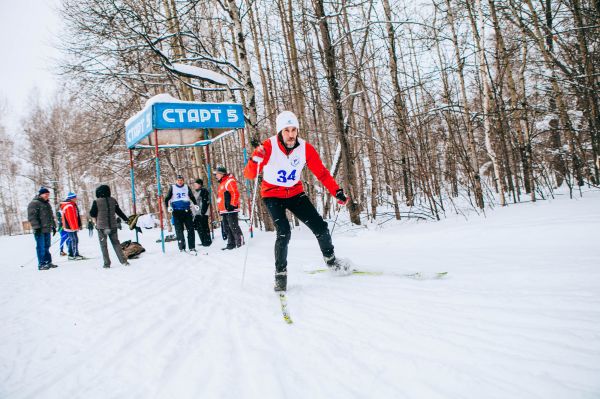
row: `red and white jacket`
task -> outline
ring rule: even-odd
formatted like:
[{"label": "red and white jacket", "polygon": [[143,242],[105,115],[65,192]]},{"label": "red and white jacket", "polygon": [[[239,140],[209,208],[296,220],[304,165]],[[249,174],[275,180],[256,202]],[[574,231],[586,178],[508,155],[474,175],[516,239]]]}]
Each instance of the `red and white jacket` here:
[{"label": "red and white jacket", "polygon": [[[239,212],[239,202],[240,196],[236,180],[231,173],[223,176],[219,183],[218,191],[217,196],[217,200],[218,210],[220,214],[236,212]],[[235,209],[231,210],[227,209],[227,205],[231,206]]]},{"label": "red and white jacket", "polygon": [[[289,198],[298,195],[304,191],[300,177],[305,164],[309,169],[333,196],[339,188],[337,183],[323,163],[319,155],[313,146],[298,137],[296,146],[292,149],[287,149],[281,140],[279,135],[275,135],[263,142],[264,154],[259,154],[257,150],[253,155],[264,158],[259,167],[263,173],[263,179],[261,187],[261,197]],[[252,158],[245,167],[244,176],[248,179],[253,179],[257,177],[258,165]]]},{"label": "red and white jacket", "polygon": [[81,221],[79,211],[77,206],[74,202],[70,201],[60,202],[60,207],[62,215],[62,220],[63,230],[69,232],[74,232],[79,230],[81,226]]}]

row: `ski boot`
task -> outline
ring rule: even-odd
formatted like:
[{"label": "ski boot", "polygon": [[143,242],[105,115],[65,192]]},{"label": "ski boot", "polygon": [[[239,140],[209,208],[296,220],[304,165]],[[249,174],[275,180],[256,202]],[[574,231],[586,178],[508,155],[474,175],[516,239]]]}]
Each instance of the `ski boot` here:
[{"label": "ski boot", "polygon": [[328,257],[326,256],[323,258],[328,268],[333,272],[337,274],[343,275],[351,273],[350,266],[349,262],[339,259],[338,259],[334,254]]},{"label": "ski boot", "polygon": [[274,291],[277,292],[285,292],[287,288],[287,272],[285,271],[283,272],[277,273],[275,274],[275,278]]}]

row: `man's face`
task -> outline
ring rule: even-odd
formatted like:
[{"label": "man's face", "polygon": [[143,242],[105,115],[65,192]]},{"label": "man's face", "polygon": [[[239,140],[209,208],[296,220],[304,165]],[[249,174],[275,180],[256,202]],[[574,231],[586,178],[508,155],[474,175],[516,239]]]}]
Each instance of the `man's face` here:
[{"label": "man's face", "polygon": [[71,201],[76,203],[77,202],[77,198],[75,197],[76,198],[72,198]]},{"label": "man's face", "polygon": [[184,180],[182,179],[177,179],[176,182],[177,185],[182,186],[184,184]]},{"label": "man's face", "polygon": [[44,193],[39,196],[46,201],[48,201],[50,196],[50,193]]},{"label": "man's face", "polygon": [[193,186],[195,190],[199,190],[202,186],[199,184],[194,182],[193,185]]},{"label": "man's face", "polygon": [[296,143],[297,140],[298,130],[296,127],[286,127],[281,131],[283,140],[284,143],[287,148],[293,148]]},{"label": "man's face", "polygon": [[218,172],[214,174],[216,175],[215,176],[217,180],[222,180],[220,179],[224,176],[223,173]]}]

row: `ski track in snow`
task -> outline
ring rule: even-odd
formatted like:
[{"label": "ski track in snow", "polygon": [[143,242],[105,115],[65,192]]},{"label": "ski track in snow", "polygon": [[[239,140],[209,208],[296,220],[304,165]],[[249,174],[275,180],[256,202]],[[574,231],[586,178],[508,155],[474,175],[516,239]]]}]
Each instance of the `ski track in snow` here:
[{"label": "ski track in snow", "polygon": [[[112,268],[104,271],[96,238],[81,232],[81,252],[96,258],[77,262],[55,256],[58,246],[51,247],[58,268],[40,273],[33,262],[19,267],[35,254],[32,236],[0,237],[0,351],[0,398],[490,398],[591,399],[600,397],[600,259],[597,236],[600,219],[600,193],[594,192],[581,199],[548,201],[488,211],[487,217],[453,218],[437,223],[401,222],[383,229],[333,233],[337,255],[352,259],[358,269],[384,272],[380,275],[342,276],[305,273],[323,266],[315,239],[306,228],[294,228],[289,252],[288,303],[293,325],[284,324],[276,295],[272,291],[274,234],[259,232],[250,245],[245,285],[240,287],[244,249],[221,252],[222,240],[217,237],[207,256],[192,257],[176,252],[176,243],[167,243],[167,254],[163,256],[151,230],[140,236],[148,251],[128,267],[120,266],[111,250]],[[415,280],[401,275],[414,272],[449,271],[446,278]],[[131,234],[121,231],[121,241]]]}]

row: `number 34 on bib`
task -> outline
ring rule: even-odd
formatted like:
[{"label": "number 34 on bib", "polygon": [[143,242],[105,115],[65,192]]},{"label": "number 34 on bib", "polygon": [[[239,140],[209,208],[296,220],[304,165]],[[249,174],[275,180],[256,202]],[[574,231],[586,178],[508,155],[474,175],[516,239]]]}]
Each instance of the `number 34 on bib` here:
[{"label": "number 34 on bib", "polygon": [[277,179],[278,182],[285,183],[288,181],[295,181],[296,179],[296,175],[297,171],[298,170],[294,169],[288,174],[286,170],[278,170],[277,173],[278,176]]}]

